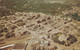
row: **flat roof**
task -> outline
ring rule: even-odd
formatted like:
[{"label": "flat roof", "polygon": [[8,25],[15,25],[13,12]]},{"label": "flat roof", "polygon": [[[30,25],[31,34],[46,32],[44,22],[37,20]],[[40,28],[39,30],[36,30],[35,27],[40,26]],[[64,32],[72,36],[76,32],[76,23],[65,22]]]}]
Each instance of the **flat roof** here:
[{"label": "flat roof", "polygon": [[17,44],[12,48],[15,49],[25,49],[25,45],[26,47],[25,43],[19,43],[21,44]]},{"label": "flat roof", "polygon": [[0,48],[1,49],[8,48],[9,47],[13,47],[15,45],[13,44],[9,45],[8,45],[1,47]]}]

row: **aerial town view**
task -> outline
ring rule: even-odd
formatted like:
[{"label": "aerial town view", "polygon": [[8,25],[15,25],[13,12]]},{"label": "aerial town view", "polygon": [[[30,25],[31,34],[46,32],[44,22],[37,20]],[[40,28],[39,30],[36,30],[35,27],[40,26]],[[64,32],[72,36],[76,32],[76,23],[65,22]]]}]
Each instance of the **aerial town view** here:
[{"label": "aerial town view", "polygon": [[80,0],[0,0],[0,50],[80,50]]}]

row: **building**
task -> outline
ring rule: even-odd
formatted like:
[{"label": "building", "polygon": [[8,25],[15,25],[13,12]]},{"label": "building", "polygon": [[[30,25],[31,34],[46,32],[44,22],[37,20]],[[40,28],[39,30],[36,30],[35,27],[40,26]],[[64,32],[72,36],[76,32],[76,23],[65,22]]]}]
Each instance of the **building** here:
[{"label": "building", "polygon": [[13,48],[13,50],[26,50],[26,46],[25,43],[18,43],[20,44],[16,44]]},{"label": "building", "polygon": [[0,50],[12,50],[14,45],[15,44],[13,44],[9,45],[0,47]]}]

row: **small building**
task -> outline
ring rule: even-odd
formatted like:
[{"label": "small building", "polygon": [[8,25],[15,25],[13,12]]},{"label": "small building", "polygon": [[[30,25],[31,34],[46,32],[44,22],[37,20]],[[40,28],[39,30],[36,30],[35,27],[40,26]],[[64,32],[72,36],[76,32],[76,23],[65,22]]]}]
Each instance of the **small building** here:
[{"label": "small building", "polygon": [[9,45],[0,47],[0,50],[12,50],[12,49],[14,45],[15,44],[13,44]]},{"label": "small building", "polygon": [[27,50],[25,49],[26,47],[25,43],[18,43],[20,44],[16,44],[13,48],[13,50]]}]

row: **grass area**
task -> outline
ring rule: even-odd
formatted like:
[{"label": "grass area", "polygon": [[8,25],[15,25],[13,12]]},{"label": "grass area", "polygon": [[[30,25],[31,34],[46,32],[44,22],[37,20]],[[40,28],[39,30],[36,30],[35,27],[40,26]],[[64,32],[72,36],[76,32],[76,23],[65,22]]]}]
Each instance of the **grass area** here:
[{"label": "grass area", "polygon": [[44,0],[47,1],[74,1],[72,0]]},{"label": "grass area", "polygon": [[[55,3],[45,3],[43,2],[44,0],[22,0],[24,1],[20,0],[11,0],[5,1],[5,0],[3,1],[6,2],[6,6],[11,9],[12,9],[22,12],[39,12],[51,14],[57,14],[55,13],[60,14],[62,14],[60,13],[66,9],[70,9],[70,6],[65,4]],[[47,1],[52,1],[50,0],[46,0]],[[59,0],[61,1],[62,1],[64,0]],[[27,2],[29,1],[29,3]],[[54,1],[55,1],[56,0],[54,0]],[[37,2],[39,3],[36,3]],[[57,1],[58,1],[58,0],[57,0]]]},{"label": "grass area", "polygon": [[70,6],[65,4],[55,3],[54,4],[48,3],[28,3],[24,4],[17,4],[16,7],[12,8],[18,11],[33,12],[37,12],[48,13],[53,14],[57,13],[61,13],[63,10],[71,8],[70,7]]}]

